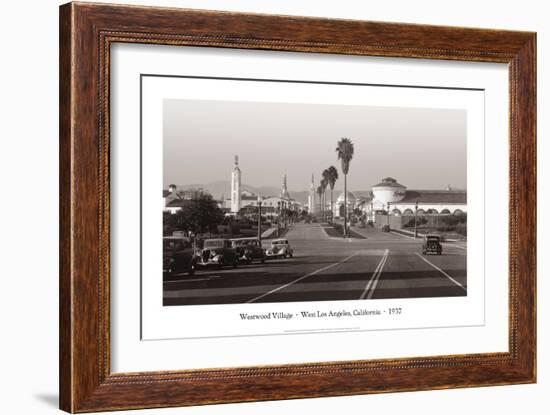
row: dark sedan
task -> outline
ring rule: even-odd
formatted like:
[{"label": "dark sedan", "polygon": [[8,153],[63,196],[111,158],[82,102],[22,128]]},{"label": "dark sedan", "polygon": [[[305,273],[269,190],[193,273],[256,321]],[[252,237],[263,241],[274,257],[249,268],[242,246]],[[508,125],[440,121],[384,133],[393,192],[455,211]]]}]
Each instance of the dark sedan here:
[{"label": "dark sedan", "polygon": [[442,253],[441,237],[438,235],[429,234],[424,237],[423,247],[422,245],[422,252],[424,255],[429,254],[441,255]]},{"label": "dark sedan", "polygon": [[197,263],[197,259],[191,243],[187,238],[170,236],[163,238],[163,275],[168,276],[180,273],[187,273],[192,276],[195,272]]},{"label": "dark sedan", "polygon": [[239,262],[238,256],[236,251],[232,244],[231,240],[227,239],[206,239],[203,244],[203,248],[200,254],[200,260],[199,265],[205,267],[210,266],[214,266],[221,268],[226,265],[231,265],[234,267],[238,266]]},{"label": "dark sedan", "polygon": [[262,247],[261,241],[257,238],[240,238],[236,239],[232,239],[232,243],[237,253],[240,262],[250,264],[255,260],[257,260],[264,264],[266,256],[265,251]]}]

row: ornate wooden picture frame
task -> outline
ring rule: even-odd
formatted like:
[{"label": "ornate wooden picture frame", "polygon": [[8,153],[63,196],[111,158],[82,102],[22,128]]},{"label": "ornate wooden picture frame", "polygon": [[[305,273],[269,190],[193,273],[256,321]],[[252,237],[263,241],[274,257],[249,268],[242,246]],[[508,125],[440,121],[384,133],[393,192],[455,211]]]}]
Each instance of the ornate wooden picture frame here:
[{"label": "ornate wooden picture frame", "polygon": [[[83,412],[344,395],[526,383],[536,381],[536,34],[524,32],[311,18],[97,4],[70,3],[60,7],[60,408],[69,412]],[[509,68],[509,332],[509,353],[497,353],[355,361],[328,362],[229,368],[135,373],[112,373],[110,369],[110,161],[110,49],[116,43],[192,46],[333,54],[506,63]]]}]

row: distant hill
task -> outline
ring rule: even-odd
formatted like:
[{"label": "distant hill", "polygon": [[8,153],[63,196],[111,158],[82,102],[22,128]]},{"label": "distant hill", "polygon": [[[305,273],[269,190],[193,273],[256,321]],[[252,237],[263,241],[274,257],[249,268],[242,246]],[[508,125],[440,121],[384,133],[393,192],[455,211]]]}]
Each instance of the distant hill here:
[{"label": "distant hill", "polygon": [[[230,181],[217,181],[205,184],[197,184],[177,185],[178,190],[185,190],[201,188],[209,192],[214,198],[218,199],[222,197],[229,198],[231,190]],[[257,187],[246,184],[242,184],[243,189],[264,196],[278,196],[280,193],[280,188],[272,186],[265,186]],[[309,191],[305,190],[299,191],[291,191],[288,192],[292,198],[304,204],[308,202]],[[364,197],[370,195],[370,191],[356,191],[352,190],[356,197]],[[334,189],[333,197],[334,202],[343,191]],[[330,189],[327,189],[327,196],[330,197]]]},{"label": "distant hill", "polygon": [[[177,185],[178,190],[203,189],[209,192],[214,198],[218,199],[222,197],[226,198],[230,197],[231,188],[230,181],[218,181],[205,184],[199,183],[181,185]],[[243,190],[247,190],[256,194],[259,194],[265,197],[270,196],[276,196],[280,195],[280,188],[272,186],[265,186],[257,187],[246,184],[242,184]],[[302,203],[307,203],[309,191],[289,191],[290,196],[294,199]]]}]

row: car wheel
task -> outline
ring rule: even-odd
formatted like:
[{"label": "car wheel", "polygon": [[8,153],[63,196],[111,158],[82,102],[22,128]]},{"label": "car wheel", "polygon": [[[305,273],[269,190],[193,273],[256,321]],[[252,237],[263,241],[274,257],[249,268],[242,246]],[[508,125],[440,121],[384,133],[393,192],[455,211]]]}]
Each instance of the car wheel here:
[{"label": "car wheel", "polygon": [[193,276],[195,273],[195,265],[191,265],[190,269],[189,267],[188,275]]},{"label": "car wheel", "polygon": [[261,260],[262,265],[263,264],[265,263],[265,259],[263,257]]},{"label": "car wheel", "polygon": [[219,269],[223,268],[224,264],[224,261],[223,257],[219,259],[218,266]]}]

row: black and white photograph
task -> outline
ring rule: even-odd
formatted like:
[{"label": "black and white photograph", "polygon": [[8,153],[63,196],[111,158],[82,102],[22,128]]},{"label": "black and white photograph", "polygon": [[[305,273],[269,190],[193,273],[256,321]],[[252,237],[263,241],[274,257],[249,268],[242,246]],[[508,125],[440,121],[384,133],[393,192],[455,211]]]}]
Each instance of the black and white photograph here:
[{"label": "black and white photograph", "polygon": [[163,209],[162,213],[163,245],[163,305],[168,306],[458,297],[468,295],[467,256],[467,111],[463,109],[410,107],[180,99],[163,99],[162,115]]}]

